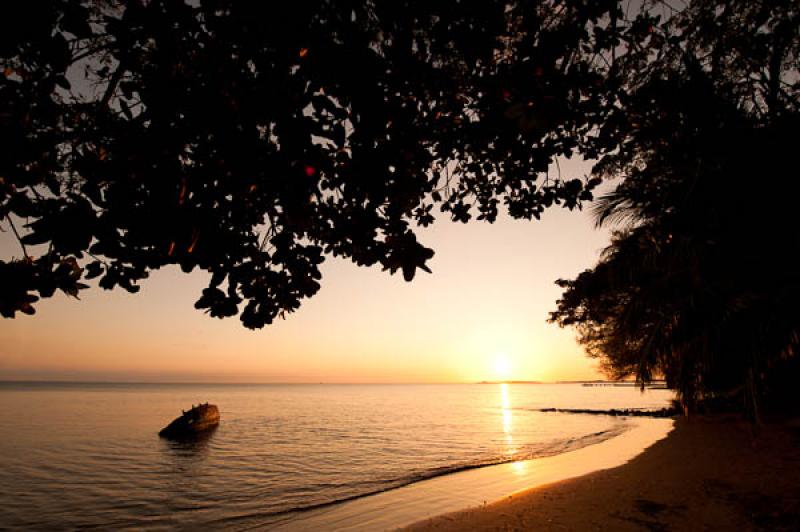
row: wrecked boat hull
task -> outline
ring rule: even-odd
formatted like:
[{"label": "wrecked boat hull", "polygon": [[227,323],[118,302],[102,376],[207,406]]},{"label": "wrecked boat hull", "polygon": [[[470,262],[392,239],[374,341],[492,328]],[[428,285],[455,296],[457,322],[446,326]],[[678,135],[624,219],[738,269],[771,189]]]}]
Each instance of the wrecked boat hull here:
[{"label": "wrecked boat hull", "polygon": [[158,433],[161,438],[175,439],[191,437],[214,429],[218,426],[220,419],[219,408],[215,405],[206,403],[201,405],[193,406],[190,410],[186,411]]}]

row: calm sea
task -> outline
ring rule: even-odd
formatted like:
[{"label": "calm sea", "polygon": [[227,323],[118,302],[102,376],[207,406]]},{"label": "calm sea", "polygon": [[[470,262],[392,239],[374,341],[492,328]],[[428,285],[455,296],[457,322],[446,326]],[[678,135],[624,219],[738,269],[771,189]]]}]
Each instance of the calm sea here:
[{"label": "calm sea", "polygon": [[[364,496],[458,470],[564,452],[612,437],[626,429],[625,421],[615,417],[536,412],[540,408],[661,408],[673,397],[667,390],[651,390],[641,394],[636,388],[522,384],[444,385],[213,385],[0,383],[0,528],[73,529],[77,527],[108,529],[132,528],[141,529],[269,527],[269,523],[286,522],[305,510]],[[184,409],[202,401],[218,404],[222,415],[221,426],[207,438],[189,444],[161,440],[156,433]]]}]

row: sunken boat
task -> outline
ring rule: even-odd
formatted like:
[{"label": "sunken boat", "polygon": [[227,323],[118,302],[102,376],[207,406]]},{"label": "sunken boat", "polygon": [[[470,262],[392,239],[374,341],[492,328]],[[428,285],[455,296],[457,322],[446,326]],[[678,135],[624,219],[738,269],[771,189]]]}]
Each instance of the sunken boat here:
[{"label": "sunken boat", "polygon": [[218,426],[220,419],[219,409],[216,405],[206,403],[192,406],[191,410],[183,411],[181,416],[177,418],[159,432],[159,436],[164,438],[175,439],[188,438],[202,434],[212,430]]}]

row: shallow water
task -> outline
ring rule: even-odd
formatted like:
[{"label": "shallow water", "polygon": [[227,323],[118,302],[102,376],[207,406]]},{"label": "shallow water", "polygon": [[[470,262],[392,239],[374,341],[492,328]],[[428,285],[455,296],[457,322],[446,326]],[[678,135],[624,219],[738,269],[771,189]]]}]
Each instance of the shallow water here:
[{"label": "shallow water", "polygon": [[[664,389],[642,393],[633,388],[568,385],[187,385],[136,384],[0,384],[0,474],[0,527],[73,528],[157,528],[234,527],[245,524],[291,523],[301,510],[351,499],[465,468],[555,454],[607,439],[626,429],[625,421],[614,417],[535,412],[535,408],[661,408],[673,395]],[[220,428],[202,440],[177,444],[157,438],[157,431],[191,404],[203,401],[219,404],[222,416]]]}]

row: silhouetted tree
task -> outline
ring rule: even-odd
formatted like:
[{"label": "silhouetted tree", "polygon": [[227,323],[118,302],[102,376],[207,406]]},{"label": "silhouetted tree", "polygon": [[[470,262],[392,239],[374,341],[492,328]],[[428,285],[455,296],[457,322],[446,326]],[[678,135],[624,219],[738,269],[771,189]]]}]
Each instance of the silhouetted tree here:
[{"label": "silhouetted tree", "polygon": [[795,211],[800,189],[794,163],[798,125],[798,67],[800,8],[795,2],[695,2],[672,18],[667,27],[681,34],[648,51],[651,58],[630,88],[624,112],[629,117],[628,148],[603,157],[594,170],[601,176],[624,176],[624,181],[595,204],[598,224],[612,222],[623,225],[597,266],[570,281],[558,281],[566,290],[551,318],[562,325],[576,326],[583,344],[616,377],[634,375],[642,384],[662,374],[690,409],[697,399],[742,390],[751,414],[758,416],[757,398],[777,392],[775,376],[795,366],[800,320],[800,274],[795,259],[800,237]]},{"label": "silhouetted tree", "polygon": [[260,328],[319,290],[319,264],[327,253],[347,257],[360,265],[380,264],[410,280],[434,253],[418,242],[413,227],[431,224],[435,203],[454,220],[494,220],[502,202],[514,217],[532,218],[556,202],[572,208],[590,197],[595,181],[546,173],[554,157],[574,154],[587,134],[602,118],[598,106],[604,97],[603,74],[594,64],[598,53],[612,45],[604,28],[618,12],[616,2],[550,1],[543,2],[359,1],[290,2],[135,0],[130,2],[57,0],[3,6],[4,31],[0,37],[0,114],[3,148],[0,158],[0,221],[22,241],[23,257],[0,263],[0,314],[34,313],[33,303],[59,289],[73,296],[86,287],[80,280],[99,277],[99,286],[134,291],[149,271],[171,264],[210,272],[210,284],[195,305],[220,318],[239,314],[246,327]]}]

